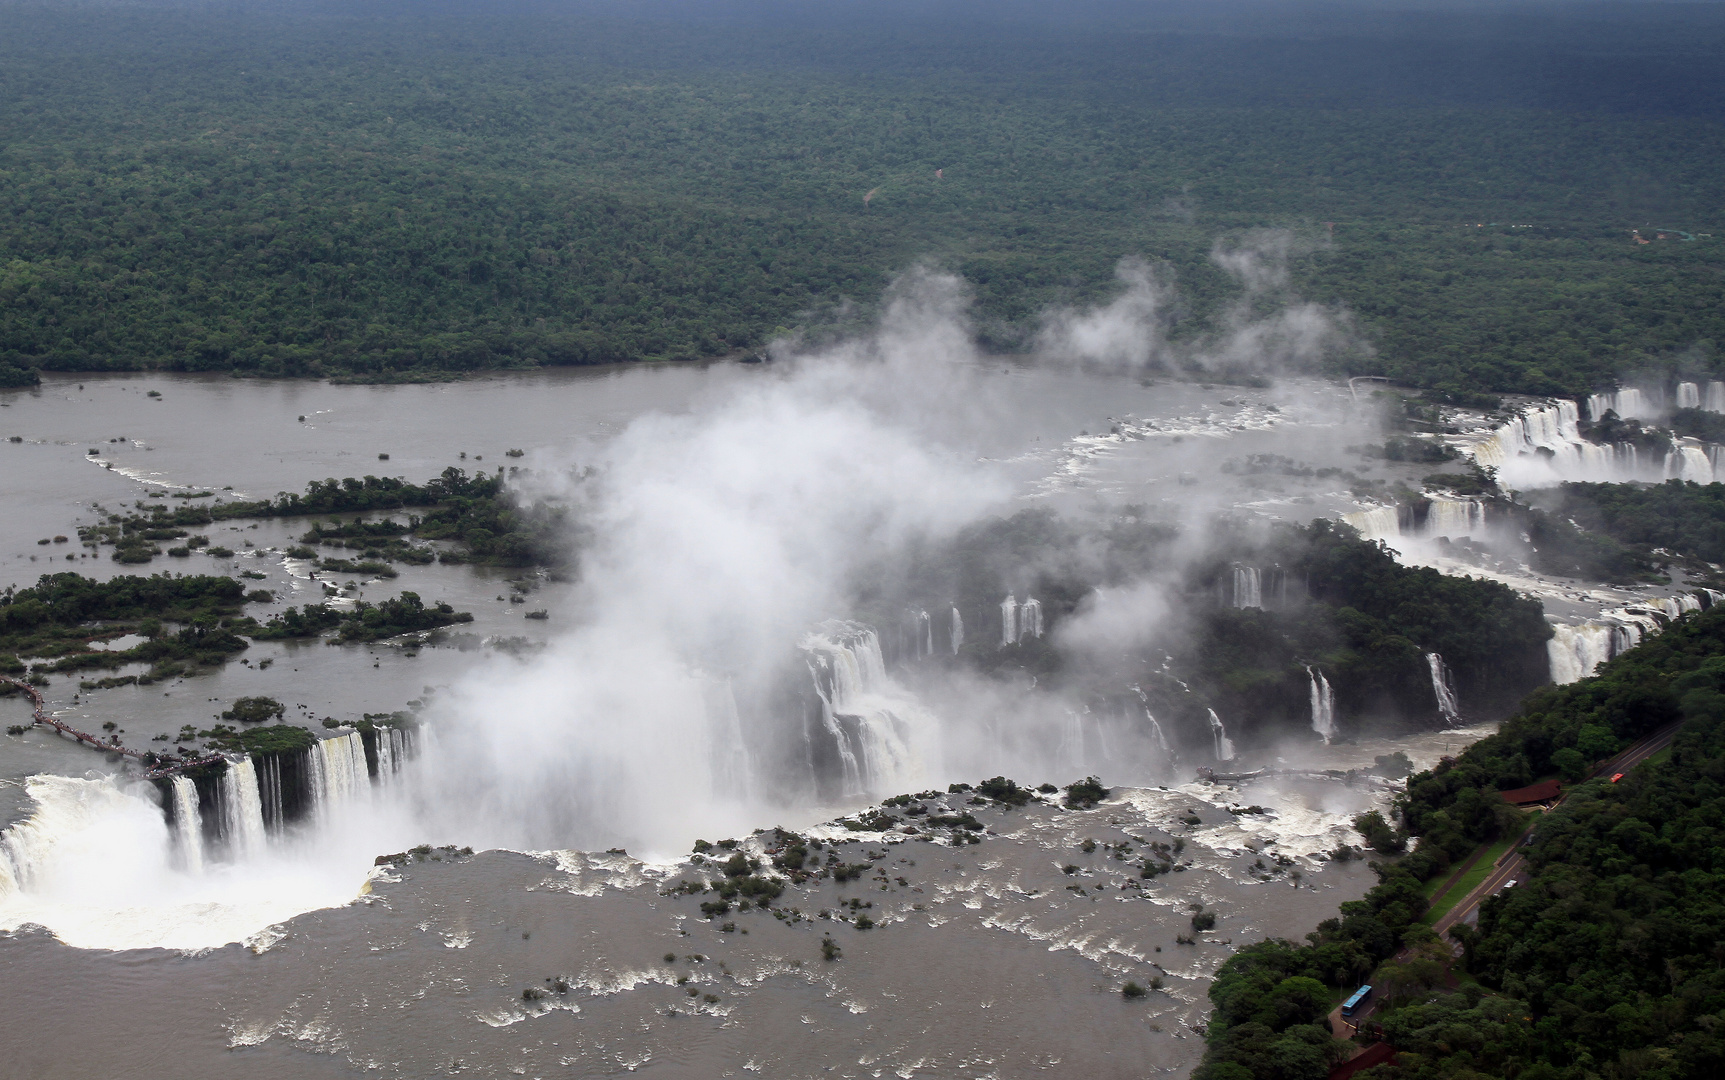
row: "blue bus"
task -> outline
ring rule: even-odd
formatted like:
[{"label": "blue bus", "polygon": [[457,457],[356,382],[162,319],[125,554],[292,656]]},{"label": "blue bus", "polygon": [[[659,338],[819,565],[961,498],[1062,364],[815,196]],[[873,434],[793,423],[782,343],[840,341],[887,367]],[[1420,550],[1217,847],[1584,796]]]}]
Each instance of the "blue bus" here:
[{"label": "blue bus", "polygon": [[1341,1014],[1345,1017],[1351,1017],[1364,1004],[1371,994],[1373,988],[1369,985],[1364,985],[1354,992],[1342,1005]]}]

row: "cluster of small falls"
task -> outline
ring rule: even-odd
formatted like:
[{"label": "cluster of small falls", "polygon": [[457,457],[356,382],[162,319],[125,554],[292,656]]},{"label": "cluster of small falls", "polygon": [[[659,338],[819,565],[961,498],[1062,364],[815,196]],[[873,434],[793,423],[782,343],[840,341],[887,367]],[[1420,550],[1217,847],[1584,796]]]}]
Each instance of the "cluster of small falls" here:
[{"label": "cluster of small falls", "polygon": [[[1680,480],[1713,483],[1725,468],[1725,447],[1692,438],[1672,436],[1670,451],[1644,448],[1628,442],[1594,443],[1581,433],[1581,410],[1575,401],[1559,399],[1528,406],[1481,438],[1469,438],[1463,446],[1479,465],[1497,468],[1502,482],[1513,488],[1525,488],[1568,481],[1611,482]],[[1592,395],[1587,402],[1588,420],[1599,423],[1610,412],[1624,419],[1651,421],[1662,419],[1668,411],[1663,402],[1636,388]],[[1708,382],[1704,389],[1696,383],[1679,383],[1675,396],[1677,406],[1725,413],[1725,382]]]},{"label": "cluster of small falls", "polygon": [[[183,870],[197,875],[213,860],[240,862],[264,853],[274,835],[282,834],[298,821],[324,822],[339,819],[351,804],[394,782],[414,751],[414,735],[410,730],[390,727],[363,733],[355,731],[319,741],[294,755],[239,755],[229,759],[225,767],[192,777],[181,773],[166,777],[164,807],[173,834],[176,856]],[[9,859],[15,882],[28,876],[28,864]]]}]

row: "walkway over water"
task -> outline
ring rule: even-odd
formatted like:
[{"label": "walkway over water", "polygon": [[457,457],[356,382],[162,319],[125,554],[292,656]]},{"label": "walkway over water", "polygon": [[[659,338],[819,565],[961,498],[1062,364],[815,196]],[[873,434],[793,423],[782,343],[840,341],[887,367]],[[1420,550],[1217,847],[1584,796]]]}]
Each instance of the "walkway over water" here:
[{"label": "walkway over water", "polygon": [[168,762],[160,755],[141,751],[120,745],[117,736],[111,736],[105,741],[96,736],[76,729],[49,714],[39,690],[26,682],[6,676],[0,676],[0,683],[11,685],[26,694],[32,702],[34,724],[51,727],[62,734],[102,752],[118,754],[136,761],[145,768],[145,778],[154,780],[191,769],[228,760],[224,756],[217,754],[184,761]]}]

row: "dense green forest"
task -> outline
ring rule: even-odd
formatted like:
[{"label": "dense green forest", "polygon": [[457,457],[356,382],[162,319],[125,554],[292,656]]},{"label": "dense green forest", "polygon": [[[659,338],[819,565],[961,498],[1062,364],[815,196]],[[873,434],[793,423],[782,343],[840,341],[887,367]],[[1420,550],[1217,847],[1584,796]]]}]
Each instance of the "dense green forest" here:
[{"label": "dense green forest", "polygon": [[1658,484],[1570,483],[1534,496],[1538,507],[1529,518],[1528,531],[1535,546],[1534,565],[1542,571],[1614,581],[1652,580],[1656,563],[1690,562],[1689,569],[1711,584],[1716,574],[1707,564],[1725,564],[1725,484],[1671,480]]},{"label": "dense green forest", "polygon": [[1580,392],[1646,365],[1707,364],[1707,343],[1725,339],[1720,103],[1717,18],[1498,25],[1502,39],[1484,43],[1471,16],[1432,16],[1417,33],[1371,20],[1284,24],[1248,39],[1209,23],[1046,26],[946,5],[944,16],[698,18],[593,5],[415,6],[271,6],[4,6],[0,19],[0,385],[40,370],[163,369],[392,379],[497,367],[722,356],[757,348],[786,328],[819,332],[917,260],[931,259],[972,283],[979,331],[997,349],[1027,348],[1047,305],[1107,299],[1120,257],[1151,258],[1181,290],[1177,334],[1224,324],[1242,288],[1209,259],[1213,243],[1251,244],[1264,228],[1291,230],[1287,277],[1250,298],[1262,311],[1296,295],[1350,311],[1362,343],[1329,363],[1456,391]]},{"label": "dense green forest", "polygon": [[[1725,609],[1685,617],[1577,684],[1539,689],[1499,732],[1410,780],[1400,808],[1407,831],[1420,838],[1412,855],[1376,866],[1381,883],[1309,934],[1307,945],[1271,940],[1244,948],[1224,965],[1210,991],[1215,1006],[1200,1080],[1318,1080],[1349,1047],[1334,1040],[1323,1021],[1341,991],[1368,980],[1381,991],[1376,1020],[1400,1054],[1398,1066],[1380,1065],[1361,1076],[1423,1080],[1455,1076],[1575,1080],[1591,1077],[1660,1080],[1718,1075],[1725,1066],[1719,1011],[1725,1007],[1725,933],[1719,915],[1725,884],[1720,872],[1717,830],[1725,807]],[[1560,807],[1541,818],[1527,853],[1530,875],[1481,905],[1478,929],[1457,928],[1465,952],[1458,960],[1420,919],[1428,904],[1422,886],[1481,845],[1522,832],[1526,819],[1496,795],[1549,774],[1578,782],[1596,761],[1675,721],[1682,723],[1668,760],[1652,759],[1615,784],[1603,777],[1572,787]],[[1377,842],[1393,853],[1402,838],[1379,826]]]}]

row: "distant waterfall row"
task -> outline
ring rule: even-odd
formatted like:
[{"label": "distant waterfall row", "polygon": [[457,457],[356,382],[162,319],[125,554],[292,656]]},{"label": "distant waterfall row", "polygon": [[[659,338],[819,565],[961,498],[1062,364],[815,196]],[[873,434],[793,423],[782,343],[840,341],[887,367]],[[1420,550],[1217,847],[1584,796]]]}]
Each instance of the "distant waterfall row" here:
[{"label": "distant waterfall row", "polygon": [[331,820],[374,788],[394,783],[413,750],[413,733],[397,728],[379,728],[321,740],[299,753],[231,757],[223,768],[191,777],[176,774],[165,781],[164,807],[183,869],[199,873],[213,858],[239,862],[264,852],[272,836],[299,820]]},{"label": "distant waterfall row", "polygon": [[1594,674],[1597,667],[1661,631],[1669,621],[1691,612],[1704,610],[1725,599],[1725,593],[1703,588],[1697,592],[1651,599],[1602,613],[1599,618],[1578,624],[1558,624],[1554,626],[1554,637],[1547,642],[1551,681],[1560,685],[1575,682]]},{"label": "distant waterfall row", "polygon": [[[1612,392],[1590,395],[1587,402],[1589,419],[1598,422],[1608,410],[1625,419],[1658,420],[1668,411],[1662,390],[1645,390],[1638,388],[1624,388]],[[1702,384],[1694,382],[1678,382],[1669,404],[1675,409],[1696,409],[1725,414],[1725,382],[1715,380]]]},{"label": "distant waterfall row", "polygon": [[[1580,435],[1580,411],[1573,401],[1559,400],[1529,407],[1468,447],[1478,465],[1498,468],[1500,481],[1513,488],[1526,488],[1566,481],[1620,482],[1677,479],[1711,483],[1725,466],[1720,447],[1689,438],[1676,438],[1671,453],[1652,452],[1628,443],[1595,444]],[[1597,420],[1608,408],[1624,417],[1658,415],[1658,411],[1648,407],[1640,391],[1624,390],[1608,395],[1593,395],[1588,411]],[[1610,403],[1616,402],[1635,411],[1627,414]]]}]

